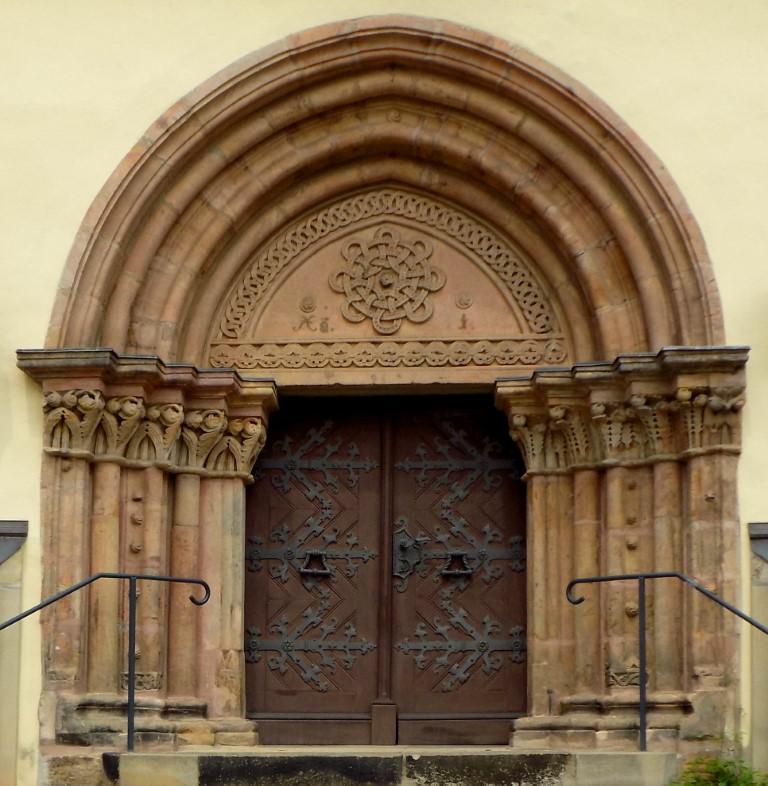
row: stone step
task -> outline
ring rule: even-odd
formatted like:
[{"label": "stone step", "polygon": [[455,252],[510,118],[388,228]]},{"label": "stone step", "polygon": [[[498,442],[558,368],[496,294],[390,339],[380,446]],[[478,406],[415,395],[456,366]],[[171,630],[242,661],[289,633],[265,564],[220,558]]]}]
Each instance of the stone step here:
[{"label": "stone step", "polygon": [[207,750],[161,753],[104,754],[104,768],[111,782],[121,786],[295,786],[666,786],[678,770],[678,759],[674,753],[552,752],[519,752],[506,747],[263,747],[219,752]]}]

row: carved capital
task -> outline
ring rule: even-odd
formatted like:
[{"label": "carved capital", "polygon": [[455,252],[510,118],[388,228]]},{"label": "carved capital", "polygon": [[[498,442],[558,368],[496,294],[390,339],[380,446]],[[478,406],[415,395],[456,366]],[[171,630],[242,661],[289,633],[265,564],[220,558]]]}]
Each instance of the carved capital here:
[{"label": "carved capital", "polygon": [[510,436],[520,446],[528,472],[540,473],[545,472],[563,472],[579,466],[589,465],[595,462],[594,443],[586,410],[557,404],[550,407],[545,411],[516,411],[512,407],[509,412]]},{"label": "carved capital", "polygon": [[683,423],[684,449],[688,452],[707,452],[717,450],[739,452],[741,443],[741,410],[744,404],[744,387],[720,387],[693,389],[682,387],[677,390],[677,398]]},{"label": "carved capital", "polygon": [[562,433],[566,446],[567,464],[570,468],[582,466],[590,466],[597,462],[599,455],[588,410],[584,407],[555,405],[550,408],[549,413],[552,431]]},{"label": "carved capital", "polygon": [[680,406],[676,397],[664,395],[650,396],[637,394],[630,397],[628,404],[635,413],[643,428],[647,456],[654,459],[667,458],[676,458],[681,444],[679,424],[680,418]]},{"label": "carved capital", "polygon": [[623,402],[596,402],[591,405],[591,415],[599,437],[601,449],[605,461],[611,463],[643,459],[646,454],[646,436],[640,419],[636,410]]},{"label": "carved capital", "polygon": [[176,441],[179,437],[184,416],[182,405],[175,403],[156,404],[149,407],[135,429],[125,449],[125,457],[130,460],[151,463],[166,464],[170,462]]},{"label": "carved capital", "polygon": [[181,469],[187,467],[199,470],[205,467],[210,454],[226,431],[229,422],[223,409],[196,409],[187,412],[184,419],[176,462]]},{"label": "carved capital", "polygon": [[102,391],[77,389],[60,392],[51,392],[46,395],[44,401],[44,445],[47,450],[59,453],[90,453],[93,448],[94,435],[101,419],[105,404]]},{"label": "carved capital", "polygon": [[205,468],[216,472],[233,473],[248,475],[266,440],[266,428],[264,422],[260,417],[252,416],[231,418],[227,423],[226,432],[216,442],[207,455],[205,463]]},{"label": "carved capital", "polygon": [[94,453],[100,456],[123,457],[129,443],[139,427],[145,414],[143,399],[137,396],[120,396],[108,398],[94,444]]}]

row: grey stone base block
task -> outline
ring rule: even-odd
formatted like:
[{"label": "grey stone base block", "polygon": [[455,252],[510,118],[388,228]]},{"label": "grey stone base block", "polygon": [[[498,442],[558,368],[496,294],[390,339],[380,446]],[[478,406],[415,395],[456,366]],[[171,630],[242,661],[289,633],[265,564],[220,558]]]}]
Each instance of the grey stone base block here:
[{"label": "grey stone base block", "polygon": [[193,751],[163,753],[104,754],[105,771],[112,782],[121,786],[288,786],[665,786],[677,773],[678,759],[673,753],[524,752],[502,747],[450,748],[446,747],[414,748],[409,747],[363,748],[349,746],[344,748],[264,748],[225,752]]}]

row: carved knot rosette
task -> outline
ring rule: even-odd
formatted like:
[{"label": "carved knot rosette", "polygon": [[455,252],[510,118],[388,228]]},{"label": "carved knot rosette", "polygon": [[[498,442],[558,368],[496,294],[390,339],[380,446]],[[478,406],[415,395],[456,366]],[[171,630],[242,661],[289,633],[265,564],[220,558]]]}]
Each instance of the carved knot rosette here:
[{"label": "carved knot rosette", "polygon": [[369,318],[378,333],[388,335],[398,332],[404,319],[414,323],[423,323],[433,315],[433,305],[428,299],[430,294],[439,290],[444,286],[446,279],[443,272],[431,266],[429,261],[433,251],[431,244],[423,239],[404,241],[396,230],[390,227],[380,227],[370,240],[358,236],[348,241],[341,250],[346,265],[330,275],[329,284],[334,291],[346,295],[341,308],[343,316],[349,321],[357,323]]}]

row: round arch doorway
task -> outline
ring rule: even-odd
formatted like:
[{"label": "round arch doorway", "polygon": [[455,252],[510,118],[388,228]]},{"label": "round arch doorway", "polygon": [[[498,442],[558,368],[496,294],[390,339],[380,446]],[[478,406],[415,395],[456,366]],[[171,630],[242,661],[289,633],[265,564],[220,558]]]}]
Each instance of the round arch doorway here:
[{"label": "round arch doorway", "polygon": [[260,737],[266,744],[507,744],[513,719],[526,714],[525,493],[522,458],[507,433],[506,420],[488,396],[396,397],[385,398],[288,399],[270,425],[270,436],[255,468],[256,482],[246,495],[246,714],[259,722]]},{"label": "round arch doorway", "polygon": [[[45,408],[43,480],[44,591],[51,592],[91,573],[122,569],[203,576],[220,589],[199,614],[177,588],[144,593],[138,635],[143,655],[140,692],[152,700],[151,718],[196,718],[208,744],[257,740],[258,726],[245,717],[245,494],[278,398],[309,391],[378,394],[396,390],[494,391],[525,461],[527,489],[527,715],[514,721],[513,746],[635,746],[638,627],[622,588],[603,590],[577,611],[567,606],[561,590],[574,575],[654,569],[686,571],[733,600],[738,586],[736,473],[747,349],[726,346],[718,295],[703,240],[677,188],[653,154],[590,91],[523,50],[451,23],[386,16],[321,27],[245,59],[186,97],[148,131],[96,199],[71,250],[43,349],[19,352],[19,365],[44,386]],[[670,588],[655,590],[650,685],[668,745],[716,750],[738,699],[738,652],[736,632],[712,610]],[[53,738],[102,739],[124,728],[123,612],[117,592],[94,587],[89,604],[79,599],[45,621],[44,732]],[[415,641],[415,625],[391,642],[389,654],[398,642]],[[168,726],[183,737],[184,720]]]}]

